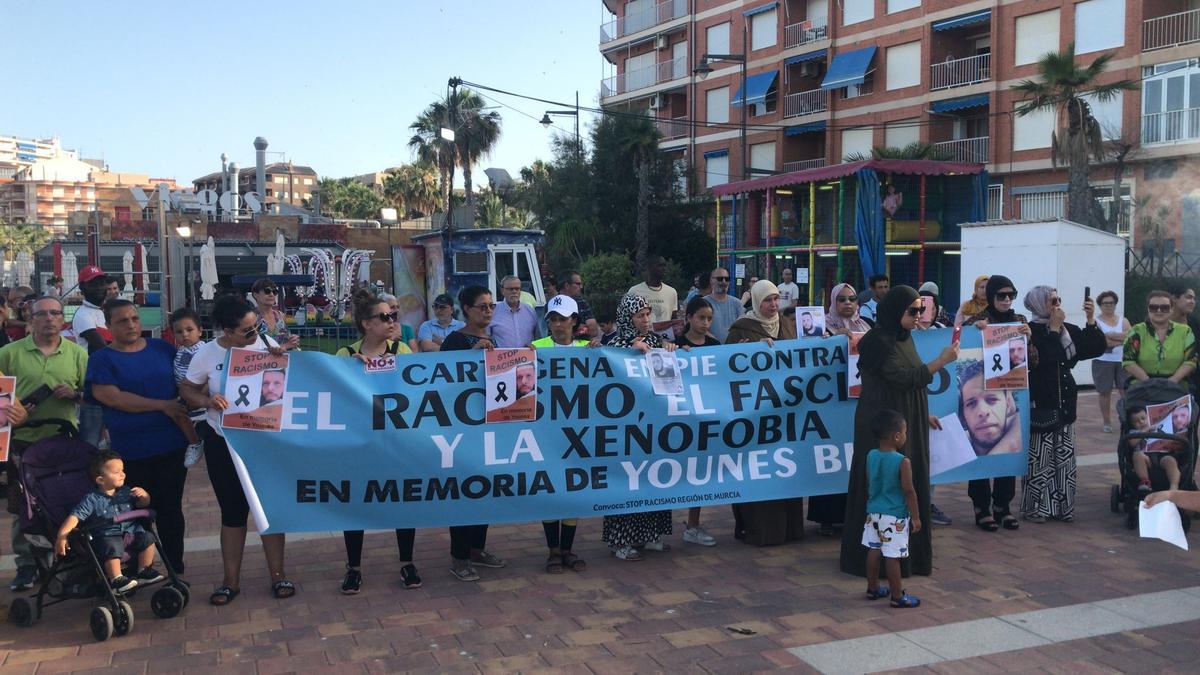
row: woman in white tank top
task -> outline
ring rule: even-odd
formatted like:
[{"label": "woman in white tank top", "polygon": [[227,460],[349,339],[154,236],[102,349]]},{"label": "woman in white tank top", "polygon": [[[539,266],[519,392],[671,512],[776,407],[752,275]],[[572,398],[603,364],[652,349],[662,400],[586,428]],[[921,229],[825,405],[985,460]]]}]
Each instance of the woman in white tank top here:
[{"label": "woman in white tank top", "polygon": [[1111,418],[1111,403],[1112,391],[1116,389],[1119,396],[1123,395],[1125,376],[1122,366],[1122,346],[1130,326],[1129,321],[1115,312],[1119,299],[1114,291],[1103,291],[1097,298],[1101,313],[1096,318],[1098,326],[1104,332],[1108,347],[1106,352],[1092,361],[1093,382],[1098,393],[1099,404],[1103,421],[1103,429],[1105,433],[1111,433],[1113,429]]}]

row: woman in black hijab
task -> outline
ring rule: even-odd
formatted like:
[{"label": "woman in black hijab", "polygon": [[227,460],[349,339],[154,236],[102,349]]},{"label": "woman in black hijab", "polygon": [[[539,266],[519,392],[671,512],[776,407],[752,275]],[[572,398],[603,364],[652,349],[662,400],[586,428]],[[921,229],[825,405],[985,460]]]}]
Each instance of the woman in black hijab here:
[{"label": "woman in black hijab", "polygon": [[[924,524],[929,522],[930,489],[929,476],[929,426],[939,427],[937,418],[928,415],[927,388],[936,372],[957,359],[957,344],[950,343],[931,363],[923,364],[909,336],[921,314],[921,301],[917,291],[908,286],[900,285],[892,288],[877,307],[875,327],[864,336],[859,344],[862,390],[855,413],[854,454],[850,473],[847,498],[846,527],[843,533],[840,564],[842,572],[866,576],[866,550],[862,544],[862,532],[858,525],[865,522],[868,491],[866,461],[868,452],[877,445],[870,426],[880,411],[888,409],[901,413],[907,421],[908,439],[904,454],[912,463],[912,480],[917,492],[919,517]],[[932,546],[929,530],[926,526],[920,532],[910,534],[909,559],[902,560],[902,574],[930,575],[932,571]]]}]

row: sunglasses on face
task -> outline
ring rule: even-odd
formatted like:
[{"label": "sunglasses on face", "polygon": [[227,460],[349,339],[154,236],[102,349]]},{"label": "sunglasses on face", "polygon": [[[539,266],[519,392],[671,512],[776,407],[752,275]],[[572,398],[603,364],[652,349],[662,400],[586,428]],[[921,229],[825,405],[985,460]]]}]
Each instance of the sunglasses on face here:
[{"label": "sunglasses on face", "polygon": [[498,304],[494,303],[483,303],[470,306],[475,309],[481,310],[494,311]]},{"label": "sunglasses on face", "polygon": [[1015,291],[1007,292],[1009,291],[1002,291],[995,294],[996,300],[1015,300],[1017,296],[1017,292]]},{"label": "sunglasses on face", "polygon": [[369,316],[385,323],[398,322],[399,318],[399,311],[394,311],[392,312],[382,312],[378,314]]},{"label": "sunglasses on face", "polygon": [[274,295],[278,295],[278,290],[274,288],[264,288],[258,292],[265,294]]},{"label": "sunglasses on face", "polygon": [[922,308],[918,307],[911,307],[907,309],[907,315],[914,317],[918,317],[922,312]]},{"label": "sunglasses on face", "polygon": [[1166,313],[1172,310],[1170,304],[1161,305],[1157,304],[1149,304],[1148,308],[1150,312],[1159,313]]},{"label": "sunglasses on face", "polygon": [[713,277],[712,280],[716,282],[728,282],[730,277],[726,276],[720,276],[718,277]]},{"label": "sunglasses on face", "polygon": [[835,298],[836,302],[843,303],[848,302],[852,302],[856,300],[856,297],[852,295],[847,295],[843,296],[838,296]]},{"label": "sunglasses on face", "polygon": [[1057,297],[1052,297],[1049,302],[1053,306],[1059,306],[1061,303],[1061,299]]}]

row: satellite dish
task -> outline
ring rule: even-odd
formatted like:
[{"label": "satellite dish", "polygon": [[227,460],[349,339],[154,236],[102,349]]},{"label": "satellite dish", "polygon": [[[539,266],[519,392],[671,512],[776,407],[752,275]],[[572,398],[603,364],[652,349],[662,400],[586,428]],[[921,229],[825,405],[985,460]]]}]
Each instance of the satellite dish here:
[{"label": "satellite dish", "polygon": [[258,194],[254,190],[241,195],[245,207],[252,212],[257,213],[262,211],[262,202]]},{"label": "satellite dish", "polygon": [[206,207],[213,207],[217,205],[218,201],[218,194],[213,190],[205,189],[195,193],[196,202],[200,205]]},{"label": "satellite dish", "polygon": [[218,201],[223,211],[235,213],[241,209],[242,203],[241,196],[231,192],[226,192],[221,194]]}]

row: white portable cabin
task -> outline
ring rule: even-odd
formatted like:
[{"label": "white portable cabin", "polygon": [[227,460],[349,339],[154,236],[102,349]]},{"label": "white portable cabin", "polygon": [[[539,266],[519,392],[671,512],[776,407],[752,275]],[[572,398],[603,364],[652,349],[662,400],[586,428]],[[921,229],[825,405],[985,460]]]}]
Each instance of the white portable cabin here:
[{"label": "white portable cabin", "polygon": [[[1115,291],[1121,299],[1115,313],[1122,317],[1126,300],[1124,296],[1125,265],[1127,241],[1122,237],[1067,220],[1019,220],[961,224],[961,297],[968,298],[973,293],[972,282],[980,274],[1001,274],[1011,279],[1019,292],[1014,309],[1029,316],[1023,304],[1024,292],[1037,285],[1048,285],[1058,289],[1069,322],[1081,326],[1086,322],[1082,308],[1085,287],[1090,287],[1093,300],[1104,290]],[[1076,382],[1082,385],[1092,385],[1090,362],[1082,362],[1073,371]]]}]

